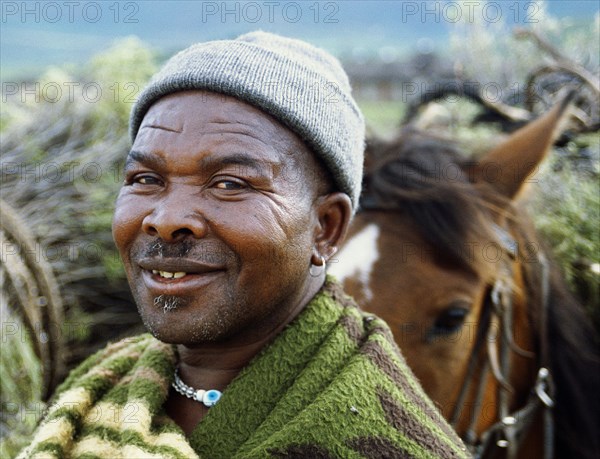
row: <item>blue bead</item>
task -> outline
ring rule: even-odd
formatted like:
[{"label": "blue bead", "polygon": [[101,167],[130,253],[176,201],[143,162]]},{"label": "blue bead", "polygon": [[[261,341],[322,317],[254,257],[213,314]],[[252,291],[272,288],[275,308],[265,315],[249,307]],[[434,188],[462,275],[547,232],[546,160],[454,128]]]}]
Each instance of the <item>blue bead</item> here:
[{"label": "blue bead", "polygon": [[220,391],[216,390],[212,389],[214,390],[210,390],[206,391],[203,397],[203,402],[205,406],[210,407],[216,404],[222,395]]}]

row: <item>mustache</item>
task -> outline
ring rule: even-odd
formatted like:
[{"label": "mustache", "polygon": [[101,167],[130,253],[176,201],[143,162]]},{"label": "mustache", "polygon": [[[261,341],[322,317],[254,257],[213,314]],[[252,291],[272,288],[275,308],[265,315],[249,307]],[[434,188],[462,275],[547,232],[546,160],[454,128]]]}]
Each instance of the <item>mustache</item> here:
[{"label": "mustache", "polygon": [[188,240],[184,240],[180,242],[168,244],[160,240],[149,243],[144,251],[143,256],[146,257],[153,257],[176,258],[185,257],[192,251],[194,244]]},{"label": "mustache", "polygon": [[134,259],[153,258],[184,258],[193,259],[202,263],[218,265],[225,264],[232,259],[233,255],[231,251],[219,244],[208,242],[199,243],[187,239],[177,242],[166,243],[158,238],[134,249],[132,254]]}]

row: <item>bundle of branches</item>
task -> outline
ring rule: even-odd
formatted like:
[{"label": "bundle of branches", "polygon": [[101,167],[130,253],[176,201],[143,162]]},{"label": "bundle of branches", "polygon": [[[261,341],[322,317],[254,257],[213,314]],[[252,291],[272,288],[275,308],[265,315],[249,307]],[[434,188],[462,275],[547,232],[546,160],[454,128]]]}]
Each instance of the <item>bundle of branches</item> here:
[{"label": "bundle of branches", "polygon": [[[11,227],[2,228],[8,243],[3,249],[2,264],[8,270],[16,266],[27,267],[18,275],[7,276],[2,288],[3,314],[21,320],[41,363],[44,377],[43,398],[48,396],[70,368],[107,342],[136,332],[142,329],[110,231],[114,201],[122,181],[124,159],[128,149],[127,122],[130,106],[142,85],[156,69],[156,55],[137,39],[132,37],[120,40],[80,69],[75,77],[61,69],[51,68],[36,82],[11,84],[20,90],[3,96],[5,100],[1,130],[1,143],[3,215],[10,215]],[[41,286],[53,284],[53,296]]]},{"label": "bundle of branches", "polygon": [[[122,168],[128,145],[126,125],[118,114],[100,110],[98,105],[76,97],[52,103],[39,102],[33,105],[20,105],[25,120],[2,131],[1,152],[3,192],[6,211],[14,216],[10,230],[11,245],[3,251],[3,265],[10,270],[10,265],[25,259],[31,270],[23,276],[27,284],[40,285],[40,277],[55,277],[57,287],[52,303],[49,295],[36,294],[22,295],[23,282],[5,282],[5,296],[10,310],[16,315],[25,314],[25,320],[47,374],[45,391],[47,396],[65,375],[65,371],[107,341],[136,332],[139,320],[109,232],[114,199],[121,183]],[[54,313],[45,318],[28,312],[49,304]],[[48,340],[54,344],[48,348]]]},{"label": "bundle of branches", "polygon": [[514,32],[516,39],[531,40],[539,50],[550,57],[549,61],[530,72],[527,78],[524,103],[527,110],[532,113],[540,113],[548,109],[556,102],[558,94],[566,87],[578,90],[575,115],[578,123],[574,129],[578,132],[592,132],[600,130],[600,76],[597,71],[593,72],[566,55],[551,44],[540,34],[531,29],[517,28]]},{"label": "bundle of branches", "polygon": [[[64,345],[60,328],[56,325],[64,322],[64,311],[59,288],[51,267],[45,259],[38,256],[35,239],[29,230],[28,226],[8,203],[0,198],[0,252],[2,256],[2,265],[0,265],[0,275],[3,281],[0,307],[2,311],[3,335],[19,334],[19,328],[25,323],[28,331],[34,335],[35,352],[42,363],[43,379],[43,388],[53,387],[58,383],[58,379],[64,372]],[[23,317],[15,317],[15,311],[9,310],[9,303],[19,302],[19,310]]]},{"label": "bundle of branches", "polygon": [[544,113],[564,97],[567,92],[575,90],[577,95],[572,112],[572,122],[566,134],[556,141],[558,145],[564,145],[579,133],[600,131],[600,75],[586,68],[567,56],[547,41],[543,36],[531,29],[518,28],[513,31],[514,37],[520,40],[529,40],[535,44],[541,54],[548,56],[547,62],[537,66],[530,70],[521,91],[501,87],[496,83],[497,88],[504,89],[505,97],[500,100],[490,99],[482,89],[487,83],[469,79],[466,75],[459,74],[453,79],[438,81],[408,104],[403,124],[414,122],[419,114],[422,119],[424,108],[431,102],[461,97],[468,99],[481,106],[481,112],[474,118],[473,123],[496,122],[504,132],[514,131],[528,122]]},{"label": "bundle of branches", "polygon": [[0,356],[1,391],[0,430],[0,457],[12,457],[27,443],[28,438],[44,411],[48,397],[70,369],[84,358],[110,341],[139,332],[142,328],[110,231],[114,201],[122,180],[123,163],[128,149],[127,120],[130,106],[141,86],[156,71],[156,55],[135,37],[129,37],[118,41],[104,52],[93,57],[89,63],[68,73],[62,68],[50,68],[36,81],[3,84],[3,103],[0,127],[0,158],[2,173],[2,209],[0,226],[0,313],[2,317],[3,351]]}]

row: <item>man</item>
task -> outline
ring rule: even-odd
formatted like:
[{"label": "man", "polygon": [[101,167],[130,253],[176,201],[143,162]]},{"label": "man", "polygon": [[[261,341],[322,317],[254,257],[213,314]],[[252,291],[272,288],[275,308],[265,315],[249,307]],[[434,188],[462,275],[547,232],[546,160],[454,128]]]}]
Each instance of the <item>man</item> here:
[{"label": "man", "polygon": [[126,162],[124,183],[116,204],[113,231],[140,314],[150,333],[108,346],[75,369],[60,388],[49,413],[23,457],[197,457],[207,458],[310,457],[464,457],[464,447],[423,393],[406,366],[383,321],[363,314],[325,272],[326,263],[340,246],[360,194],[365,123],[350,94],[349,81],[337,61],[325,52],[299,41],[257,31],[234,40],[198,44],[174,56],[144,90],[133,109],[130,127],[133,145]]}]

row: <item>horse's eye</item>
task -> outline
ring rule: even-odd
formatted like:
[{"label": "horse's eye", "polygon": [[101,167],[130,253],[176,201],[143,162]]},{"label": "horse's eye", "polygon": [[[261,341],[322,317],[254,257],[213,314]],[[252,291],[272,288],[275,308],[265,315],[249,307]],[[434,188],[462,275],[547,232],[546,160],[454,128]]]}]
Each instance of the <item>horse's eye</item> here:
[{"label": "horse's eye", "polygon": [[468,304],[464,302],[458,302],[453,304],[443,311],[437,318],[434,324],[428,334],[428,339],[436,339],[434,338],[450,335],[458,331],[464,323],[465,319],[469,312]]}]

